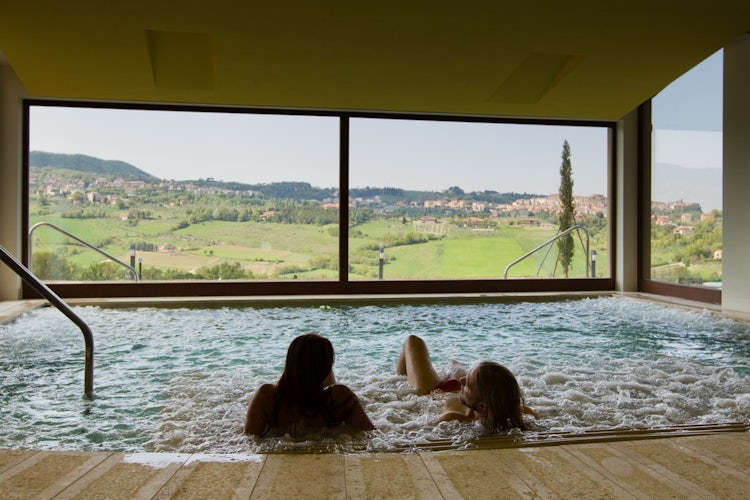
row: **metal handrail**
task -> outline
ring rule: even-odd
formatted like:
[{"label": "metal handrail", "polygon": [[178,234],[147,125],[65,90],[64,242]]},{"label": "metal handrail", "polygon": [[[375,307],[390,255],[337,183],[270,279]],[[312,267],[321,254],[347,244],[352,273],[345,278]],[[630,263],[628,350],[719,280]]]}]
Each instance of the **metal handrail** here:
[{"label": "metal handrail", "polygon": [[[31,247],[31,238],[35,229],[40,226],[48,226],[69,237],[91,249],[103,255],[109,259],[127,268],[131,274],[134,281],[138,281],[138,274],[135,268],[120,260],[104,251],[85,241],[64,229],[52,223],[42,221],[31,227],[29,231],[29,247]],[[29,263],[31,263],[31,255],[29,255]]]},{"label": "metal handrail", "polygon": [[[590,234],[585,226],[578,225],[574,225],[538,246],[520,257],[516,259],[506,266],[504,273],[504,278],[507,279],[508,272],[511,267],[527,258],[536,252],[549,245],[560,238],[569,234],[575,230],[583,230],[586,235],[586,242],[585,246],[586,258],[586,277],[589,277],[590,273],[589,260],[589,248]],[[549,254],[549,249],[537,271],[537,276],[540,269]],[[582,247],[583,245],[583,241],[581,241]]]},{"label": "metal handrail", "polygon": [[84,337],[85,345],[84,397],[91,399],[93,394],[93,366],[94,344],[92,331],[84,321],[72,311],[70,307],[54,292],[36,277],[11,254],[7,251],[4,247],[0,246],[0,259],[30,286],[51,303],[81,329]]}]

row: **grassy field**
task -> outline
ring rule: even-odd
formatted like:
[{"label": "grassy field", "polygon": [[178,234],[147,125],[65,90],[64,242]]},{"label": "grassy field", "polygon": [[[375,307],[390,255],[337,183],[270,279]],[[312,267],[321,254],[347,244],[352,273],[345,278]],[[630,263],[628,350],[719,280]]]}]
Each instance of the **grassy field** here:
[{"label": "grassy field", "polygon": [[[390,247],[385,249],[384,279],[429,278],[494,278],[503,277],[506,266],[529,251],[556,235],[556,229],[535,227],[505,226],[494,232],[463,233],[458,237],[450,237],[420,244]],[[553,245],[548,256],[544,259],[546,249],[512,267],[508,274],[508,278],[531,277],[552,277],[558,249]],[[402,232],[407,229],[386,220],[367,223],[356,227],[367,237],[353,239],[350,248],[367,243],[379,244],[392,232]],[[570,276],[585,276],[585,263],[582,249],[577,247]],[[602,250],[598,254],[603,267],[598,267],[598,274],[606,272],[606,252]],[[560,277],[562,270],[558,267],[555,277]],[[372,258],[377,258],[377,251],[371,250]]]},{"label": "grassy field", "polygon": [[721,261],[700,262],[686,267],[684,263],[674,263],[651,267],[651,279],[671,283],[678,283],[687,276],[699,282],[710,282],[721,281],[722,266]]},{"label": "grassy field", "polygon": [[[194,224],[175,230],[180,217],[164,212],[151,219],[140,220],[135,225],[112,218],[74,219],[48,215],[31,217],[30,224],[43,220],[59,226],[126,263],[130,262],[130,244],[144,243],[154,246],[153,250],[136,252],[141,266],[192,272],[223,263],[237,263],[257,279],[337,279],[338,225],[317,225],[213,221]],[[446,236],[417,244],[386,246],[385,253],[384,279],[501,278],[508,264],[553,236],[557,229],[550,227],[500,225],[496,231],[475,231],[450,226]],[[413,224],[390,220],[368,222],[351,228],[350,249],[350,279],[377,279],[379,250],[384,241],[395,241],[414,230]],[[103,256],[86,248],[48,227],[39,227],[34,232],[32,247],[34,252],[46,251],[61,254],[77,266],[85,267],[105,260]],[[544,262],[545,250],[513,267],[507,277],[552,277],[558,249],[553,245]],[[577,244],[570,277],[585,277],[584,251]],[[599,253],[597,275],[606,275],[606,249],[597,249]],[[558,266],[554,277],[563,276]]]}]

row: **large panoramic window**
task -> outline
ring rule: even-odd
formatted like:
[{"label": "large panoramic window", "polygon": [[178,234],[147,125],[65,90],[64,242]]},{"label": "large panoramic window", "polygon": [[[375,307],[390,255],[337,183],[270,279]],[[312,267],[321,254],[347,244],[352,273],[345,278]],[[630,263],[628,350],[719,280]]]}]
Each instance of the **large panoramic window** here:
[{"label": "large panoramic window", "polygon": [[[608,172],[609,162],[608,129],[600,127],[361,118],[350,121],[350,235],[349,246],[350,274],[351,279],[458,279],[481,278],[578,278],[609,275]],[[560,192],[566,182],[570,190],[567,199]],[[564,161],[569,168],[565,174],[560,171]],[[567,225],[560,220],[568,210]],[[568,229],[563,237],[554,238]]]},{"label": "large panoramic window", "polygon": [[651,220],[650,266],[646,277],[659,282],[720,289],[722,278],[722,87],[723,76],[722,51],[719,51],[685,74],[652,99]]},{"label": "large panoramic window", "polygon": [[[140,286],[188,282],[196,294],[214,293],[201,284],[220,283],[237,293],[305,293],[390,291],[387,282],[430,282],[430,286],[413,289],[450,291],[452,281],[484,281],[483,290],[512,290],[511,281],[544,278],[610,278],[609,190],[612,146],[612,124],[521,122],[326,112],[312,113],[181,107],[118,108],[35,101],[27,105],[28,124],[27,259],[30,269],[41,279],[56,286],[136,282]],[[158,292],[183,294],[173,287]],[[593,289],[608,286],[600,280]]]},{"label": "large panoramic window", "polygon": [[42,279],[58,281],[157,280],[233,280],[338,279],[338,184],[339,142],[338,119],[334,117],[209,112],[32,106],[29,115],[29,187],[30,269]]}]

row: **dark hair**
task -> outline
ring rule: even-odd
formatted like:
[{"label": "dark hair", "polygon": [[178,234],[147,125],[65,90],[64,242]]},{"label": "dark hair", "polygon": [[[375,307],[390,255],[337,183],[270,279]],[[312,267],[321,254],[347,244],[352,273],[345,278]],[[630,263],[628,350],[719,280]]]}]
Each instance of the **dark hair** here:
[{"label": "dark hair", "polygon": [[478,364],[476,368],[476,386],[480,401],[484,402],[488,408],[487,424],[491,432],[504,431],[515,427],[525,432],[526,428],[521,415],[522,413],[523,400],[518,382],[510,370],[495,362],[485,361]]},{"label": "dark hair", "polygon": [[276,385],[271,420],[273,426],[277,425],[278,414],[282,405],[288,405],[297,410],[302,416],[309,417],[324,412],[324,389],[323,384],[332,369],[335,355],[331,342],[323,336],[312,333],[299,336],[292,341],[288,349],[284,370]]}]

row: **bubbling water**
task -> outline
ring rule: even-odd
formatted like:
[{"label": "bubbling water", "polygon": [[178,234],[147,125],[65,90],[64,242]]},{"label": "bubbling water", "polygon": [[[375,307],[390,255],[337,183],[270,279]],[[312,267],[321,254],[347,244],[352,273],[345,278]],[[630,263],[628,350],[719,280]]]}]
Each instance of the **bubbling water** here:
[{"label": "bubbling water", "polygon": [[[82,400],[83,342],[77,329],[52,308],[34,310],[0,328],[0,402],[2,406],[0,448],[16,448],[201,453],[253,453],[314,448],[325,451],[410,449],[435,440],[450,440],[457,448],[484,432],[480,425],[437,421],[444,395],[417,396],[404,377],[395,374],[395,363],[406,335],[417,334],[426,340],[434,365],[446,375],[455,359],[467,368],[484,359],[499,361],[516,374],[528,405],[541,415],[537,421],[529,416],[530,434],[750,421],[750,324],[623,298],[600,298],[552,302],[409,305],[197,309],[177,308],[104,309],[95,307],[75,308],[93,330],[96,343],[94,400]],[[247,404],[258,384],[276,381],[282,370],[287,347],[294,336],[313,331],[330,338],[336,351],[335,371],[338,381],[354,389],[377,429],[369,434],[322,432],[295,439],[287,437],[255,439],[241,434]]]}]

